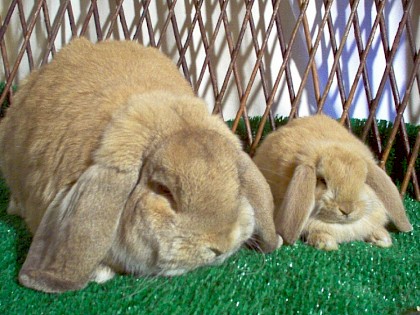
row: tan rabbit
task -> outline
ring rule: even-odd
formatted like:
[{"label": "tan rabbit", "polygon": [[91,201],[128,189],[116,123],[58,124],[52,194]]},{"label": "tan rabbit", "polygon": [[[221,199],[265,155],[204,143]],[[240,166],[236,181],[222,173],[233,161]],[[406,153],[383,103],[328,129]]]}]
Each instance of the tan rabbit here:
[{"label": "tan rabbit", "polygon": [[169,59],[154,48],[146,48],[132,41],[112,41],[93,44],[84,39],[76,39],[58,53],[51,63],[32,73],[16,94],[13,105],[0,123],[0,166],[11,192],[9,212],[22,215],[34,236],[28,255],[19,274],[19,280],[25,286],[47,292],[60,292],[82,288],[91,280],[102,282],[112,277],[115,272],[142,274],[177,275],[203,265],[220,263],[247,241],[255,238],[265,253],[281,246],[282,240],[275,232],[273,217],[273,202],[269,186],[250,158],[243,152],[239,141],[219,118],[210,116],[203,101],[194,96],[192,89]]},{"label": "tan rabbit", "polygon": [[397,189],[384,171],[377,166],[372,154],[364,144],[336,121],[324,115],[296,119],[267,136],[257,151],[254,160],[270,184],[275,204],[275,223],[277,232],[281,235],[286,243],[293,244],[301,236],[311,245],[320,249],[331,250],[337,249],[339,243],[357,240],[364,240],[382,247],[391,246],[392,240],[385,227],[390,219],[401,232],[413,230],[407,217]]}]

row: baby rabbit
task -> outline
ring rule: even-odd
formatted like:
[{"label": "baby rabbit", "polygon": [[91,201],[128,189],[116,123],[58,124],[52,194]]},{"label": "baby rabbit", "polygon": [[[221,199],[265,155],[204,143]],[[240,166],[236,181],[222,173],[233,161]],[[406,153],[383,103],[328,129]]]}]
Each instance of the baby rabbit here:
[{"label": "baby rabbit", "polygon": [[257,151],[254,160],[271,186],[275,204],[275,223],[277,231],[287,243],[292,244],[301,236],[311,245],[319,249],[336,250],[339,243],[360,240],[371,242],[377,246],[388,247],[392,245],[391,238],[385,227],[390,219],[401,232],[413,230],[407,217],[397,189],[384,171],[378,167],[371,152],[364,144],[336,121],[322,114],[293,120],[283,127],[267,136]]},{"label": "baby rabbit", "polygon": [[163,275],[177,275],[204,265],[221,263],[252,237],[259,241],[260,249],[265,252],[273,251],[283,243],[276,233],[273,220],[274,205],[269,186],[250,158],[243,152],[239,141],[219,118],[210,115],[203,101],[194,96],[192,89],[169,59],[153,48],[147,48],[130,41],[110,41],[94,44],[84,39],[76,39],[58,53],[51,63],[32,73],[16,94],[13,105],[0,123],[0,167],[12,193],[8,212],[21,215],[34,235],[27,257],[19,274],[19,281],[25,286],[47,292],[61,292],[83,288],[91,280],[102,282],[108,280],[116,272]]}]

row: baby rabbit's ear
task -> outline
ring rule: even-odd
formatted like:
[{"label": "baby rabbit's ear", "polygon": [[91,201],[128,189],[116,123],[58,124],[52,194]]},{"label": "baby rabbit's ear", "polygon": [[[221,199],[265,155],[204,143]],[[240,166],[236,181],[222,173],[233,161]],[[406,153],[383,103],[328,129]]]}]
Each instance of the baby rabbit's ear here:
[{"label": "baby rabbit's ear", "polygon": [[295,168],[291,181],[290,181],[288,186],[282,203],[279,209],[276,209],[277,213],[275,219],[276,230],[283,238],[286,244],[294,244],[300,236],[305,225],[313,209],[315,202],[315,198],[316,176],[315,171],[312,167],[305,165],[300,165]]},{"label": "baby rabbit's ear", "polygon": [[251,205],[254,210],[255,226],[254,234],[259,242],[259,246],[263,252],[271,252],[282,245],[282,238],[276,234],[273,217],[274,204],[270,188],[264,177],[249,156],[245,153],[241,151],[240,170],[240,177],[241,185],[244,196]]},{"label": "baby rabbit's ear", "polygon": [[393,183],[390,177],[380,167],[373,163],[368,163],[368,173],[366,182],[375,192],[384,205],[387,211],[388,216],[393,223],[397,229],[403,232],[407,232],[412,230],[412,226],[407,218],[405,210],[398,191],[396,187]]},{"label": "baby rabbit's ear", "polygon": [[61,292],[83,288],[90,279],[92,273],[107,253],[110,248],[115,236],[120,217],[128,197],[136,182],[138,174],[120,172],[116,169],[106,168],[95,165],[88,168],[63,198],[57,197],[48,208],[35,234],[27,257],[19,274],[19,282],[27,287],[46,292]]}]

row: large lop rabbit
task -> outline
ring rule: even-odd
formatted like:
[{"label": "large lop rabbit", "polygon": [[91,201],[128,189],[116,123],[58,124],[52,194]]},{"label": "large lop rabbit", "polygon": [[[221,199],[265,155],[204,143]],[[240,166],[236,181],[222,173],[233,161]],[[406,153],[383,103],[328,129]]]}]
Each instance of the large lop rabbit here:
[{"label": "large lop rabbit", "polygon": [[275,232],[273,217],[273,202],[269,186],[250,158],[243,152],[239,141],[219,118],[209,115],[205,104],[193,94],[192,89],[169,59],[153,48],[146,48],[132,41],[112,41],[93,44],[84,39],[76,39],[58,53],[51,63],[32,73],[16,94],[13,105],[0,123],[0,167],[12,193],[8,212],[22,215],[34,236],[27,257],[19,274],[19,280],[24,286],[48,292],[60,292],[82,288],[91,280],[102,282],[112,277],[115,272],[140,274],[177,275],[203,265],[220,263],[251,238],[258,240],[261,250],[269,252],[281,245],[282,240]]},{"label": "large lop rabbit", "polygon": [[257,150],[254,160],[270,184],[275,203],[275,223],[277,231],[287,243],[292,244],[301,236],[311,245],[321,249],[330,250],[338,249],[338,243],[356,240],[368,241],[382,247],[392,246],[392,239],[385,227],[389,220],[401,231],[410,231],[412,228],[407,217],[397,189],[388,176],[376,163],[372,154],[364,144],[336,121],[324,115],[315,116],[295,119],[268,136]]}]

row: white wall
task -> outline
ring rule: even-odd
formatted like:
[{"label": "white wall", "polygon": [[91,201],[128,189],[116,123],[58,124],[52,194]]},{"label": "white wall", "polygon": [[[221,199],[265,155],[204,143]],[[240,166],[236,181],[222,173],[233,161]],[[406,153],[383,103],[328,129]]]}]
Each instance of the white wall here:
[{"label": "white wall", "polygon": [[[349,93],[359,62],[359,56],[354,39],[353,27],[346,42],[340,64],[343,74],[346,94]],[[368,59],[368,71],[371,89],[375,97],[385,66],[385,60],[379,32],[377,32]],[[221,88],[230,62],[229,50],[224,38],[226,33],[222,23],[212,54],[212,64],[217,75],[218,91]],[[244,91],[256,61],[249,25],[248,25],[237,62],[238,70],[241,77]],[[309,58],[304,37],[303,29],[299,33],[299,37],[292,49],[291,70],[296,94]],[[400,95],[404,91],[412,65],[407,38],[404,32],[401,45],[393,63]],[[270,89],[274,82],[282,62],[281,54],[274,25],[263,60]],[[23,41],[19,19],[18,8],[15,8],[9,28],[4,36],[9,63],[13,66]],[[316,61],[322,94],[332,65],[333,59],[328,33],[324,33],[316,57]],[[186,56],[193,83],[198,79],[205,56],[198,24],[193,31],[193,48],[188,50]],[[272,1],[255,1],[252,11],[260,47],[273,10]],[[195,10],[189,1],[178,1],[174,9],[183,44],[185,42]],[[388,39],[392,45],[402,13],[401,1],[393,0],[387,0],[384,17],[388,30]],[[46,30],[43,13],[42,18],[36,25],[30,40],[35,65],[39,65],[43,57],[46,40]],[[299,12],[298,1],[283,0],[280,4],[281,21],[288,41]],[[339,45],[350,11],[347,1],[337,0],[333,4],[331,13],[336,32],[337,45]],[[374,20],[376,16],[376,10],[372,5],[372,0],[360,0],[358,11],[363,40],[365,45]],[[230,0],[227,9],[230,30],[235,43],[245,14],[244,1]],[[229,81],[227,93],[222,101],[224,118],[234,118],[240,102],[233,75]],[[220,11],[219,1],[204,1],[202,13],[208,39],[212,36]],[[276,114],[287,116],[290,111],[290,100],[284,74],[272,106]],[[314,42],[324,10],[323,1],[310,0],[307,16],[312,36]],[[389,82],[381,98],[377,117],[393,121],[396,112]],[[420,100],[416,81],[404,116],[407,122],[420,124]],[[303,116],[314,112],[316,105],[312,78],[310,74],[301,101],[299,115]],[[168,7],[165,1],[151,1],[150,12],[152,23],[155,29],[161,29],[168,14]],[[366,117],[368,110],[365,92],[360,79],[351,110],[351,116],[361,118]],[[261,115],[265,107],[265,96],[260,86],[253,86],[248,104],[249,115]],[[323,110],[334,117],[341,116],[342,104],[335,79]],[[142,11],[139,1],[124,1],[124,10],[131,37],[133,37],[136,26],[132,20],[137,20]],[[162,50],[169,55],[177,62],[179,57],[171,24],[162,41]],[[79,33],[91,2],[87,0],[71,2]],[[111,8],[115,8],[115,1],[99,1],[99,16],[105,36],[110,24],[109,13]],[[215,97],[209,81],[209,73],[207,68],[202,85],[198,89],[198,94],[204,97],[209,105],[209,110],[213,108]],[[411,17],[416,40],[416,51],[420,46],[420,1],[414,1]],[[66,12],[65,26],[60,29],[55,44],[56,50],[70,40],[72,34]],[[47,0],[51,24],[55,20],[61,1]],[[16,79],[16,85],[29,71],[29,62],[25,54]],[[24,1],[23,11],[27,21],[34,11],[34,1]],[[3,21],[12,0],[2,0],[0,7],[1,18]],[[93,41],[97,38],[92,16],[87,34]],[[142,27],[141,43],[147,45],[151,43],[146,27]],[[124,38],[120,24],[114,28],[113,38]],[[0,80],[4,80],[4,71],[1,67]],[[154,41],[158,42],[160,34],[156,33]],[[261,80],[259,73],[255,81]]]}]

